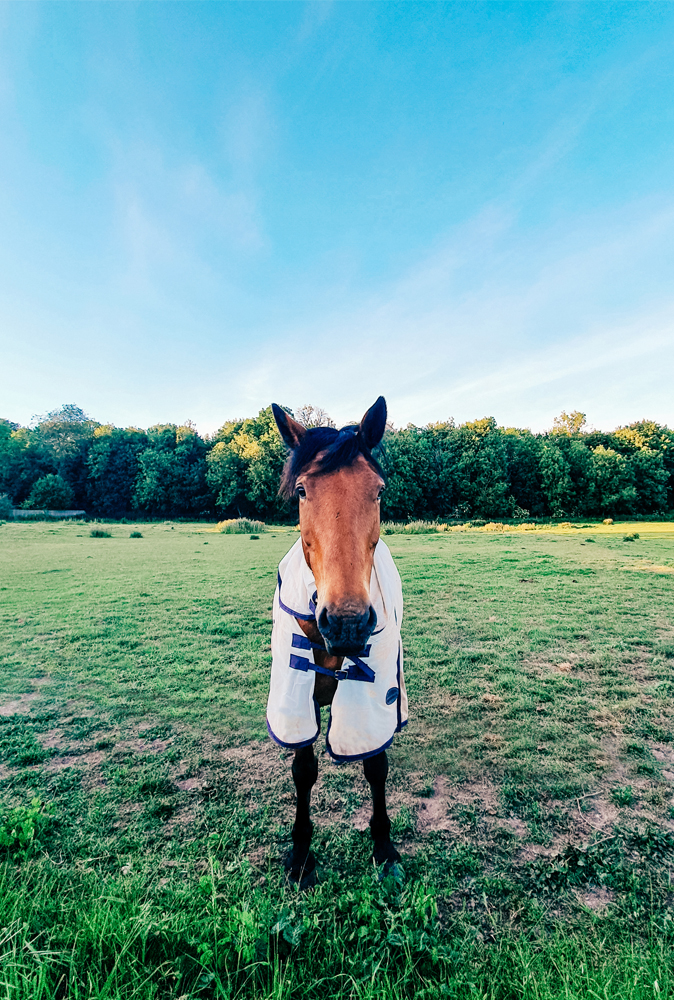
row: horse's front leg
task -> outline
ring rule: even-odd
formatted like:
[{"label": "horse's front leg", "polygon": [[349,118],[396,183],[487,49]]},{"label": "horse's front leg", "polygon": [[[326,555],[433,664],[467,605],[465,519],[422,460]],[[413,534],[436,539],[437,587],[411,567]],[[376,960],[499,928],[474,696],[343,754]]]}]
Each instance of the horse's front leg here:
[{"label": "horse's front leg", "polygon": [[401,860],[398,852],[393,845],[390,838],[391,823],[386,811],[386,796],[385,789],[388,772],[387,752],[383,751],[377,755],[367,758],[363,762],[365,777],[371,787],[373,803],[373,814],[370,823],[371,833],[374,841],[373,858],[377,865],[385,864],[384,873],[388,872],[394,863]]},{"label": "horse's front leg", "polygon": [[310,818],[310,802],[311,790],[317,779],[318,771],[318,763],[311,745],[296,750],[292,766],[292,773],[296,791],[297,804],[295,822],[292,829],[293,848],[286,861],[286,868],[292,882],[299,884],[302,889],[308,888],[315,883],[315,858],[310,849],[313,827]]}]

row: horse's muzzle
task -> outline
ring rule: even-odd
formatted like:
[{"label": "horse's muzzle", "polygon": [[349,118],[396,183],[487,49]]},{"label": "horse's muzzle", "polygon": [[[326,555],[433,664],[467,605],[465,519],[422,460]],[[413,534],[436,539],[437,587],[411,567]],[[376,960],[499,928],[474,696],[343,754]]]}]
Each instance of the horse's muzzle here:
[{"label": "horse's muzzle", "polygon": [[361,613],[337,608],[324,607],[320,612],[317,619],[318,628],[326,643],[328,653],[337,656],[356,654],[363,650],[377,623],[377,614],[371,605],[367,610]]}]

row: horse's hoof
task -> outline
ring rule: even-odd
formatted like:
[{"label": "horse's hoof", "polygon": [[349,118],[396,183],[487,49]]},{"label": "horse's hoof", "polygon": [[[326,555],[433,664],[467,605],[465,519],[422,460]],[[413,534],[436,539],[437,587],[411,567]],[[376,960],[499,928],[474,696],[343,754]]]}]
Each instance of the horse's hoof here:
[{"label": "horse's hoof", "polygon": [[403,879],[403,871],[401,865],[401,856],[391,842],[385,844],[376,846],[373,852],[373,860],[376,866],[381,869],[380,874],[381,879],[392,876],[399,881]]},{"label": "horse's hoof", "polygon": [[310,850],[302,861],[295,860],[293,850],[287,858],[285,862],[285,867],[289,880],[292,885],[297,885],[301,891],[307,890],[315,885],[317,880],[315,857]]}]

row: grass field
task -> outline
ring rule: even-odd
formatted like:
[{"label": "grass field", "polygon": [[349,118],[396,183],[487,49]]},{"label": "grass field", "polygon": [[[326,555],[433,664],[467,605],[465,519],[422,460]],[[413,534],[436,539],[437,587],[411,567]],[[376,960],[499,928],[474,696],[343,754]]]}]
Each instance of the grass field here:
[{"label": "grass field", "polygon": [[270,659],[271,606],[277,562],[297,536],[287,529],[270,530],[256,539],[185,524],[101,525],[112,537],[90,537],[92,525],[6,523],[0,534],[0,1000],[63,998],[462,998],[674,998],[672,913],[674,837],[674,526],[664,523],[515,530],[473,530],[386,536],[403,578],[406,606],[403,634],[411,724],[391,750],[390,800],[396,841],[404,857],[404,880],[379,880],[370,863],[369,806],[361,767],[322,761],[313,801],[320,879],[315,891],[300,895],[285,884],[280,861],[288,845],[293,804],[289,757],[266,738],[264,716]]}]

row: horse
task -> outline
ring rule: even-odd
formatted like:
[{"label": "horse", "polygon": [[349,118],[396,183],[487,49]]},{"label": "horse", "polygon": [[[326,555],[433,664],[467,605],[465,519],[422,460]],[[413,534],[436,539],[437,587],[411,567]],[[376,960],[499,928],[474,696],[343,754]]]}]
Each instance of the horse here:
[{"label": "horse", "polygon": [[284,498],[298,496],[300,538],[280,564],[274,603],[274,627],[272,635],[272,669],[267,716],[268,731],[277,744],[294,750],[292,775],[296,791],[296,812],[292,832],[292,848],[284,863],[290,880],[304,889],[316,883],[315,858],[311,850],[313,827],[310,817],[310,796],[319,772],[314,746],[320,731],[320,706],[331,706],[325,747],[336,761],[362,760],[365,778],[371,787],[373,810],[370,822],[374,862],[386,875],[401,859],[390,838],[391,825],[386,806],[386,784],[389,768],[386,750],[407,720],[407,698],[404,686],[400,632],[403,587],[388,549],[380,539],[380,502],[386,478],[373,452],[383,438],[387,415],[386,401],[380,396],[356,426],[305,428],[277,404],[271,404],[277,427],[289,451],[278,490]]}]

